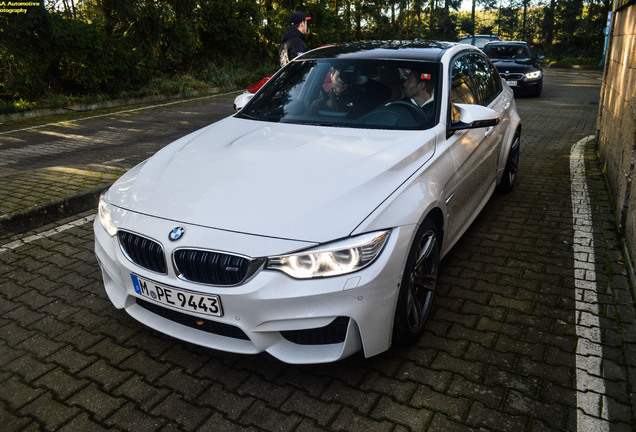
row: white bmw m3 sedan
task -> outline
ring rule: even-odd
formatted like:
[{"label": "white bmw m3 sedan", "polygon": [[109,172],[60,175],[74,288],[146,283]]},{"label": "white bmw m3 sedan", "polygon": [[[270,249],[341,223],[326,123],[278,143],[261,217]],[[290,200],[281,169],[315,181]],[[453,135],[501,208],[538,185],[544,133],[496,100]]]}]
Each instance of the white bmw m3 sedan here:
[{"label": "white bmw m3 sedan", "polygon": [[151,328],[184,341],[218,350],[248,354],[265,352],[287,363],[319,363],[336,361],[360,351],[367,357],[384,352],[394,343],[413,343],[422,335],[434,298],[440,261],[470,225],[496,189],[510,192],[517,176],[521,126],[512,92],[482,51],[468,45],[439,42],[376,42],[329,46],[313,50],[295,59],[270,79],[238,113],[177,140],[122,176],[101,198],[95,225],[95,248],[107,294],[114,305]]}]

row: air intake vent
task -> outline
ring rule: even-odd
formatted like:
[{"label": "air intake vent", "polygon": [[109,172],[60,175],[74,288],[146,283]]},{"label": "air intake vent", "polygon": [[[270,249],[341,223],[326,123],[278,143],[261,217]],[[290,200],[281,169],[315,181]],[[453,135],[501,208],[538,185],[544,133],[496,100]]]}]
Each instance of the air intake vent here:
[{"label": "air intake vent", "polygon": [[236,339],[249,340],[247,336],[242,330],[237,327],[218,322],[203,319],[182,313],[156,305],[150,302],[137,298],[136,299],[137,304],[147,310],[162,317],[172,321],[194,329],[218,335]]},{"label": "air intake vent", "polygon": [[174,252],[174,262],[180,277],[190,281],[214,285],[238,285],[246,278],[254,262],[247,258],[218,252],[190,249],[180,249]]},{"label": "air intake vent", "polygon": [[322,345],[340,343],[344,342],[349,322],[349,317],[337,317],[337,318],[328,325],[324,327],[320,328],[289,331],[282,331],[281,333],[284,338],[296,344],[303,345]]},{"label": "air intake vent", "polygon": [[142,267],[155,272],[165,274],[167,271],[166,263],[162,246],[157,242],[141,236],[125,231],[119,230],[118,233],[119,244],[125,256],[134,263]]}]

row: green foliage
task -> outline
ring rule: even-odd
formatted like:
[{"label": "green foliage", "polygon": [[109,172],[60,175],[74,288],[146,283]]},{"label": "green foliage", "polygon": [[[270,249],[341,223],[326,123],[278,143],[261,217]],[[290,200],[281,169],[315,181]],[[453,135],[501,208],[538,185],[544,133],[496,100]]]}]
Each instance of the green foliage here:
[{"label": "green foliage", "polygon": [[24,112],[29,111],[35,108],[36,104],[35,103],[26,101],[22,99],[18,99],[20,100],[10,102],[6,102],[0,101],[0,114],[6,114],[20,112]]},{"label": "green foliage", "polygon": [[[61,104],[83,98],[165,93],[182,94],[212,86],[228,88],[242,87],[274,72],[278,65],[278,50],[281,36],[293,11],[301,10],[311,17],[306,41],[309,49],[330,43],[376,39],[426,39],[449,40],[472,33],[498,34],[507,39],[522,39],[532,43],[543,53],[556,59],[564,57],[553,53],[569,53],[569,61],[590,61],[600,56],[603,42],[602,32],[610,5],[608,0],[475,0],[475,13],[458,11],[462,0],[313,0],[308,2],[285,0],[67,0],[47,3],[67,7],[63,10],[45,8],[44,2],[22,14],[0,14],[0,92],[1,110],[24,110],[34,106],[33,101]],[[57,102],[57,95],[65,95]]]}]

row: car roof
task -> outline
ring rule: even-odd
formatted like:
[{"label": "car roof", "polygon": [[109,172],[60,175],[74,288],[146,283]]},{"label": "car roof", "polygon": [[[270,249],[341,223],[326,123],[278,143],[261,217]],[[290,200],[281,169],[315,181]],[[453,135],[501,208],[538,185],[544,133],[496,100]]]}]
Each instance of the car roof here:
[{"label": "car roof", "polygon": [[520,44],[529,45],[527,42],[523,41],[494,41],[487,44],[488,45],[518,45]]},{"label": "car roof", "polygon": [[450,49],[460,45],[453,42],[431,41],[374,41],[372,42],[361,42],[327,45],[310,51],[297,58],[301,60],[321,59],[334,58],[349,60],[369,59],[380,60],[412,60],[436,62],[440,60],[443,54]]},{"label": "car roof", "polygon": [[499,36],[497,35],[478,34],[477,34],[475,35],[471,35],[465,36],[459,39],[460,40],[474,38],[495,38],[499,39]]}]

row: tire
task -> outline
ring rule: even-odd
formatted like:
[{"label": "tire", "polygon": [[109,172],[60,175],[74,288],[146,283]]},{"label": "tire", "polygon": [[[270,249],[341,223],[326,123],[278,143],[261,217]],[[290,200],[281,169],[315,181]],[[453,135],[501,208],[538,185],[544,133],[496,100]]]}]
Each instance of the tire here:
[{"label": "tire", "polygon": [[417,342],[424,330],[425,324],[431,310],[436,287],[439,265],[440,249],[438,229],[432,219],[427,217],[419,228],[408,256],[400,287],[394,322],[393,335],[393,340],[399,344],[411,344]]},{"label": "tire", "polygon": [[507,193],[512,190],[517,178],[520,152],[520,133],[518,130],[515,134],[508,157],[502,179],[498,187],[499,192]]}]

